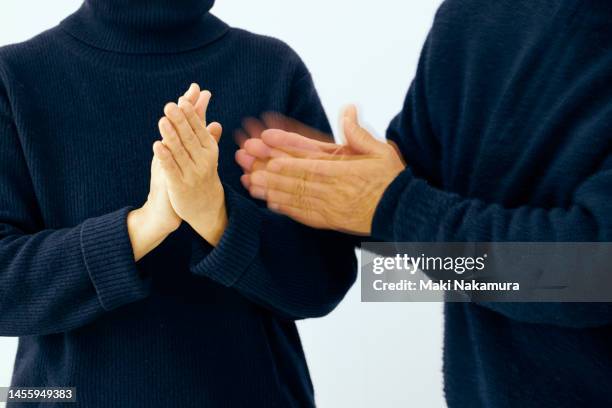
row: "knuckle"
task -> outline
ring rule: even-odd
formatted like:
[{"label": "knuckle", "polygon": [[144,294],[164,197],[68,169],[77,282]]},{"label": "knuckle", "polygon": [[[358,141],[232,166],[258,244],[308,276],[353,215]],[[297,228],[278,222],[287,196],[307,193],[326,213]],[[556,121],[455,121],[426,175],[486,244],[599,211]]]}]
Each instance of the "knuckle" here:
[{"label": "knuckle", "polygon": [[297,196],[302,198],[306,191],[306,180],[304,179],[299,179],[295,184],[293,193]]},{"label": "knuckle", "polygon": [[207,172],[206,168],[203,166],[196,166],[195,170],[194,171],[195,175],[199,178],[203,178],[206,176]]},{"label": "knuckle", "polygon": [[182,105],[181,104],[182,109],[185,114],[186,115],[190,116],[193,114],[194,110],[193,105],[190,103],[186,103]]},{"label": "knuckle", "polygon": [[185,132],[184,130],[182,137],[186,140],[189,141],[192,141],[193,140],[195,136],[191,130],[190,128],[185,128]]},{"label": "knuckle", "polygon": [[185,149],[181,146],[178,148],[177,149],[177,156],[181,159],[183,159],[187,157],[187,153]]},{"label": "knuckle", "polygon": [[208,137],[208,135],[203,128],[198,128],[196,131],[196,135],[200,141],[206,141]]},{"label": "knuckle", "polygon": [[301,195],[300,194],[292,195],[293,199],[293,203],[292,203],[295,207],[302,208],[308,210],[310,207],[307,199]]}]

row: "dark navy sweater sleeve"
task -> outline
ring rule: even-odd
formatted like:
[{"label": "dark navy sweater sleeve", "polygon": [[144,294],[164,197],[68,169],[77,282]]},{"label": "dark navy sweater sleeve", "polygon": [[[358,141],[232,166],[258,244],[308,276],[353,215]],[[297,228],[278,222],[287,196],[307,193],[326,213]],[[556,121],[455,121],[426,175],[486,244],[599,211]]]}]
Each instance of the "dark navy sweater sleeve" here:
[{"label": "dark navy sweater sleeve", "polygon": [[[373,225],[373,236],[386,241],[400,242],[404,241],[425,242],[433,241],[488,242],[514,241],[519,242],[550,242],[573,235],[577,241],[609,241],[612,237],[612,224],[608,218],[612,208],[612,192],[609,187],[612,182],[612,167],[603,170],[584,183],[576,193],[574,203],[568,208],[536,208],[532,207],[508,208],[474,199],[470,199],[432,187],[427,181],[414,177],[408,169],[394,181],[385,194],[378,207]],[[518,321],[573,327],[590,327],[612,324],[612,308],[609,304],[523,303],[483,303],[488,307]]]},{"label": "dark navy sweater sleeve", "polygon": [[[229,218],[229,225],[217,247],[207,255],[203,254],[193,266],[194,273],[208,277],[222,284],[234,288],[251,300],[288,319],[298,319],[324,316],[331,311],[342,299],[356,278],[356,263],[353,240],[338,233],[311,229],[259,206],[243,194],[226,185],[225,189]],[[326,132],[331,131],[310,75],[300,62],[289,97],[289,105],[285,114]],[[288,258],[294,261],[287,265]]]},{"label": "dark navy sweater sleeve", "polygon": [[67,331],[89,323],[107,311],[147,296],[147,283],[140,278],[134,260],[126,224],[127,208],[93,218],[70,228],[50,230],[44,227],[36,204],[36,197],[30,180],[27,176],[28,170],[12,117],[10,106],[5,90],[0,87],[0,336],[42,335]]},{"label": "dark navy sweater sleeve", "polygon": [[[477,199],[464,197],[459,194],[445,191],[437,186],[440,182],[439,163],[439,154],[434,136],[426,136],[422,125],[428,123],[427,117],[423,117],[425,100],[418,95],[420,77],[418,73],[407,97],[403,112],[392,122],[388,132],[389,139],[396,142],[407,159],[409,166],[388,188],[378,206],[373,223],[373,236],[377,239],[392,242],[458,241],[463,242],[554,242],[558,241],[605,242],[612,240],[612,221],[609,216],[612,211],[612,155],[600,169],[576,189],[571,203],[565,207],[541,208],[533,206],[507,207]],[[557,325],[565,327],[593,327],[612,324],[612,308],[609,304],[507,303],[484,303],[483,305],[517,321]]]}]

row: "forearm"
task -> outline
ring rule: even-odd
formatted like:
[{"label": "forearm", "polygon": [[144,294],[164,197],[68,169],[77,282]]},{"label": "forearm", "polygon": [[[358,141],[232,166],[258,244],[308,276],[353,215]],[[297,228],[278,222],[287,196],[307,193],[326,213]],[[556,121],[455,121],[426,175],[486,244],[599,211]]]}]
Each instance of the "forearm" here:
[{"label": "forearm", "polygon": [[30,235],[6,224],[2,225],[3,234],[0,240],[0,335],[9,336],[38,335],[68,331],[89,323],[107,311],[146,297],[148,293],[148,282],[141,277],[135,264],[126,226],[128,208],[87,220],[73,228],[57,230],[44,230]]},{"label": "forearm", "polygon": [[373,236],[378,239],[392,242],[413,241],[427,242],[444,241],[473,242],[545,242],[600,241],[606,234],[610,235],[608,226],[599,224],[599,220],[587,206],[578,203],[566,208],[541,208],[526,206],[514,208],[507,208],[495,203],[487,203],[481,200],[465,198],[430,186],[426,181],[414,177],[408,169],[389,186],[378,205],[373,223]]},{"label": "forearm", "polygon": [[[538,242],[609,241],[612,235],[608,209],[609,176],[606,172],[594,177],[577,190],[573,204],[567,208],[544,209],[531,207],[505,208],[497,204],[488,204],[480,200],[469,199],[431,187],[425,181],[414,178],[408,171],[399,176],[387,190],[377,209],[373,225],[373,233],[376,238],[389,242],[508,242]],[[603,305],[535,303],[525,304],[499,303],[480,303],[487,307],[517,321],[572,327],[589,327],[612,324],[612,308]]]},{"label": "forearm", "polygon": [[204,210],[199,212],[193,219],[189,220],[190,225],[198,235],[208,242],[211,246],[216,247],[219,243],[228,226],[229,223],[223,189],[219,183],[220,192],[219,192],[218,196],[223,197],[214,206],[213,208],[207,208]]},{"label": "forearm", "polygon": [[344,296],[356,278],[356,264],[352,240],[338,233],[311,229],[282,216],[261,208],[249,199],[228,188],[229,225],[218,246],[209,253],[199,244],[201,251],[196,253],[192,269],[195,274],[208,277],[226,286],[234,288],[251,300],[285,318],[296,319],[321,316],[330,312]]},{"label": "forearm", "polygon": [[153,220],[150,214],[151,210],[145,206],[135,210],[130,211],[127,217],[127,227],[135,262],[137,262],[160,245],[168,236],[172,231],[162,229],[150,220]]}]

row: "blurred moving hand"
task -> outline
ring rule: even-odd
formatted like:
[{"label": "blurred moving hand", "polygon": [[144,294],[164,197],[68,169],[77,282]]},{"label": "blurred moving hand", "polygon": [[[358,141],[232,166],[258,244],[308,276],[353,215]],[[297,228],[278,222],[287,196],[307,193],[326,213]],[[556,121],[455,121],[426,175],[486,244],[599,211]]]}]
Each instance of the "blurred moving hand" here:
[{"label": "blurred moving hand", "polygon": [[[321,141],[321,133],[285,119],[284,129],[269,129],[265,122],[245,123],[245,130],[252,138],[245,141],[235,157],[245,172],[242,181],[253,197],[267,201],[270,209],[286,215],[301,223],[316,228],[337,230],[358,235],[369,235],[375,210],[387,187],[406,168],[403,159],[395,147],[390,144],[378,141],[369,132],[359,125],[356,107],[350,106],[344,113],[342,121],[347,144],[341,145]],[[292,132],[287,128],[300,126],[302,134]]]}]

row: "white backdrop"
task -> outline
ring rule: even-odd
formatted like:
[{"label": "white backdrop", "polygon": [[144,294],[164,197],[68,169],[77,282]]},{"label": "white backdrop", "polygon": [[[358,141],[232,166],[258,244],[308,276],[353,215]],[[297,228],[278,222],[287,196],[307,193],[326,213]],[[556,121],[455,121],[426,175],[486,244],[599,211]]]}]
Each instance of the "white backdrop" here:
[{"label": "white backdrop", "polygon": [[[420,50],[440,0],[379,0],[375,2],[359,0],[312,0],[308,1],[268,0],[218,0],[213,12],[232,25],[281,38],[297,50],[309,67],[331,121],[335,124],[338,112],[345,103],[355,102],[360,106],[363,120],[381,137],[391,118],[400,110],[404,96],[414,73]],[[442,310],[440,304],[361,304],[358,283],[337,310],[324,319],[301,322],[300,328],[317,395],[318,406],[322,408],[400,408],[407,407],[430,408],[444,407],[441,370],[442,330]],[[0,45],[22,41],[55,24],[79,6],[81,0],[44,1],[36,0],[1,0],[0,9]],[[0,337],[0,386],[9,386],[17,339]]]}]

